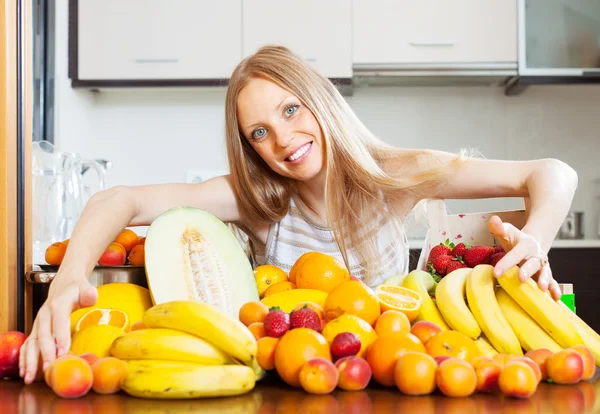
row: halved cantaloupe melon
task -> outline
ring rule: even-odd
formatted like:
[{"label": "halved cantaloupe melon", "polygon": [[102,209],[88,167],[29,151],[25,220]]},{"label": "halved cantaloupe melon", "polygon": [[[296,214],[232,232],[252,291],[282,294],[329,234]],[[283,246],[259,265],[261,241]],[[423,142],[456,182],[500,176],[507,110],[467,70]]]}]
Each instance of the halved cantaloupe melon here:
[{"label": "halved cantaloupe melon", "polygon": [[145,243],[145,267],[148,285],[154,303],[158,304],[176,300],[191,300],[204,302],[237,319],[239,310],[244,303],[259,300],[258,292],[250,262],[238,240],[224,223],[211,213],[200,209],[188,207],[177,207],[167,211],[155,219],[148,230]]}]

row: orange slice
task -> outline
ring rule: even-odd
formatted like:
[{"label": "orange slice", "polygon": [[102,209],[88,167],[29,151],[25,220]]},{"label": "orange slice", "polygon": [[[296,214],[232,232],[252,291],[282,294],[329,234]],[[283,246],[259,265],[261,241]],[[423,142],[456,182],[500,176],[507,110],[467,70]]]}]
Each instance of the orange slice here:
[{"label": "orange slice", "polygon": [[119,309],[110,309],[96,308],[89,311],[82,316],[76,324],[75,331],[79,331],[89,326],[102,325],[109,325],[120,329],[125,332],[129,332],[130,328],[130,324],[128,316],[125,312]]},{"label": "orange slice", "polygon": [[382,313],[391,309],[403,312],[408,318],[411,323],[418,317],[422,304],[422,299],[419,293],[410,289],[404,287],[391,285],[380,285],[375,288],[375,293],[380,303]]}]

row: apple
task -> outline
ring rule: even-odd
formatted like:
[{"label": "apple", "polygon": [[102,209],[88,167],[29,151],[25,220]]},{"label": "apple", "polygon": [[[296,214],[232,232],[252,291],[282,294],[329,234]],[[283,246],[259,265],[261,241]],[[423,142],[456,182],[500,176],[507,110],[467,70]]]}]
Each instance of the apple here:
[{"label": "apple", "polygon": [[10,331],[0,335],[0,378],[19,378],[19,357],[20,349],[27,337],[24,333],[16,331]]}]

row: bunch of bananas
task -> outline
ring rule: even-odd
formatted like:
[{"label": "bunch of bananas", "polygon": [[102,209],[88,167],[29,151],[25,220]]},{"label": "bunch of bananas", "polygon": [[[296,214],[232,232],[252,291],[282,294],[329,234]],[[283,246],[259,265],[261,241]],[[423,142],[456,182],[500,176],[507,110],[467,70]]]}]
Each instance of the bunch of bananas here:
[{"label": "bunch of bananas", "polygon": [[[436,285],[431,275],[424,271],[416,270],[410,273],[404,280],[403,285],[417,291],[425,298],[418,320],[428,320],[437,324],[445,330],[450,329],[461,332],[473,339],[483,355],[492,355],[496,353],[523,355],[523,351],[545,348],[553,352],[579,344],[585,344],[595,357],[597,366],[600,366],[600,336],[565,305],[559,301],[554,301],[547,292],[543,292],[531,278],[525,282],[521,282],[518,275],[519,269],[516,265],[497,279],[493,274],[493,265],[482,264],[472,268],[463,268],[453,271],[447,275]],[[435,296],[435,302],[429,298],[431,293]]]},{"label": "bunch of bananas", "polygon": [[144,329],[132,331],[114,341],[110,351],[113,356],[128,362],[128,372],[121,386],[124,391],[133,396],[147,398],[174,399],[241,395],[253,389],[262,372],[256,361],[257,344],[253,335],[244,325],[208,304],[190,301],[173,301],[154,306],[145,312],[143,318]]}]

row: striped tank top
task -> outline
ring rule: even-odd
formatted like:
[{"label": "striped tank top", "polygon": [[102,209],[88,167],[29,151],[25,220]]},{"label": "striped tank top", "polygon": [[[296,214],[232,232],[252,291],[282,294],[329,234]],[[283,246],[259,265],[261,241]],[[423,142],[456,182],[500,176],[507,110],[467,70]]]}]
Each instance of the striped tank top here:
[{"label": "striped tank top", "polygon": [[[271,225],[266,244],[263,249],[254,249],[253,256],[254,266],[265,264],[271,264],[280,268],[288,273],[297,259],[305,253],[314,251],[330,255],[344,263],[343,257],[331,230],[311,217],[306,207],[300,201],[296,202],[292,197],[287,213],[280,222]],[[395,221],[390,219],[389,213],[385,211],[376,216],[373,229],[376,233],[377,248],[379,253],[377,267],[379,271],[372,279],[369,285],[373,287],[383,282],[389,277],[399,274],[407,274],[409,263],[409,246],[405,233]],[[353,248],[348,248],[349,274],[364,280],[366,276],[366,269],[358,259]]]}]

